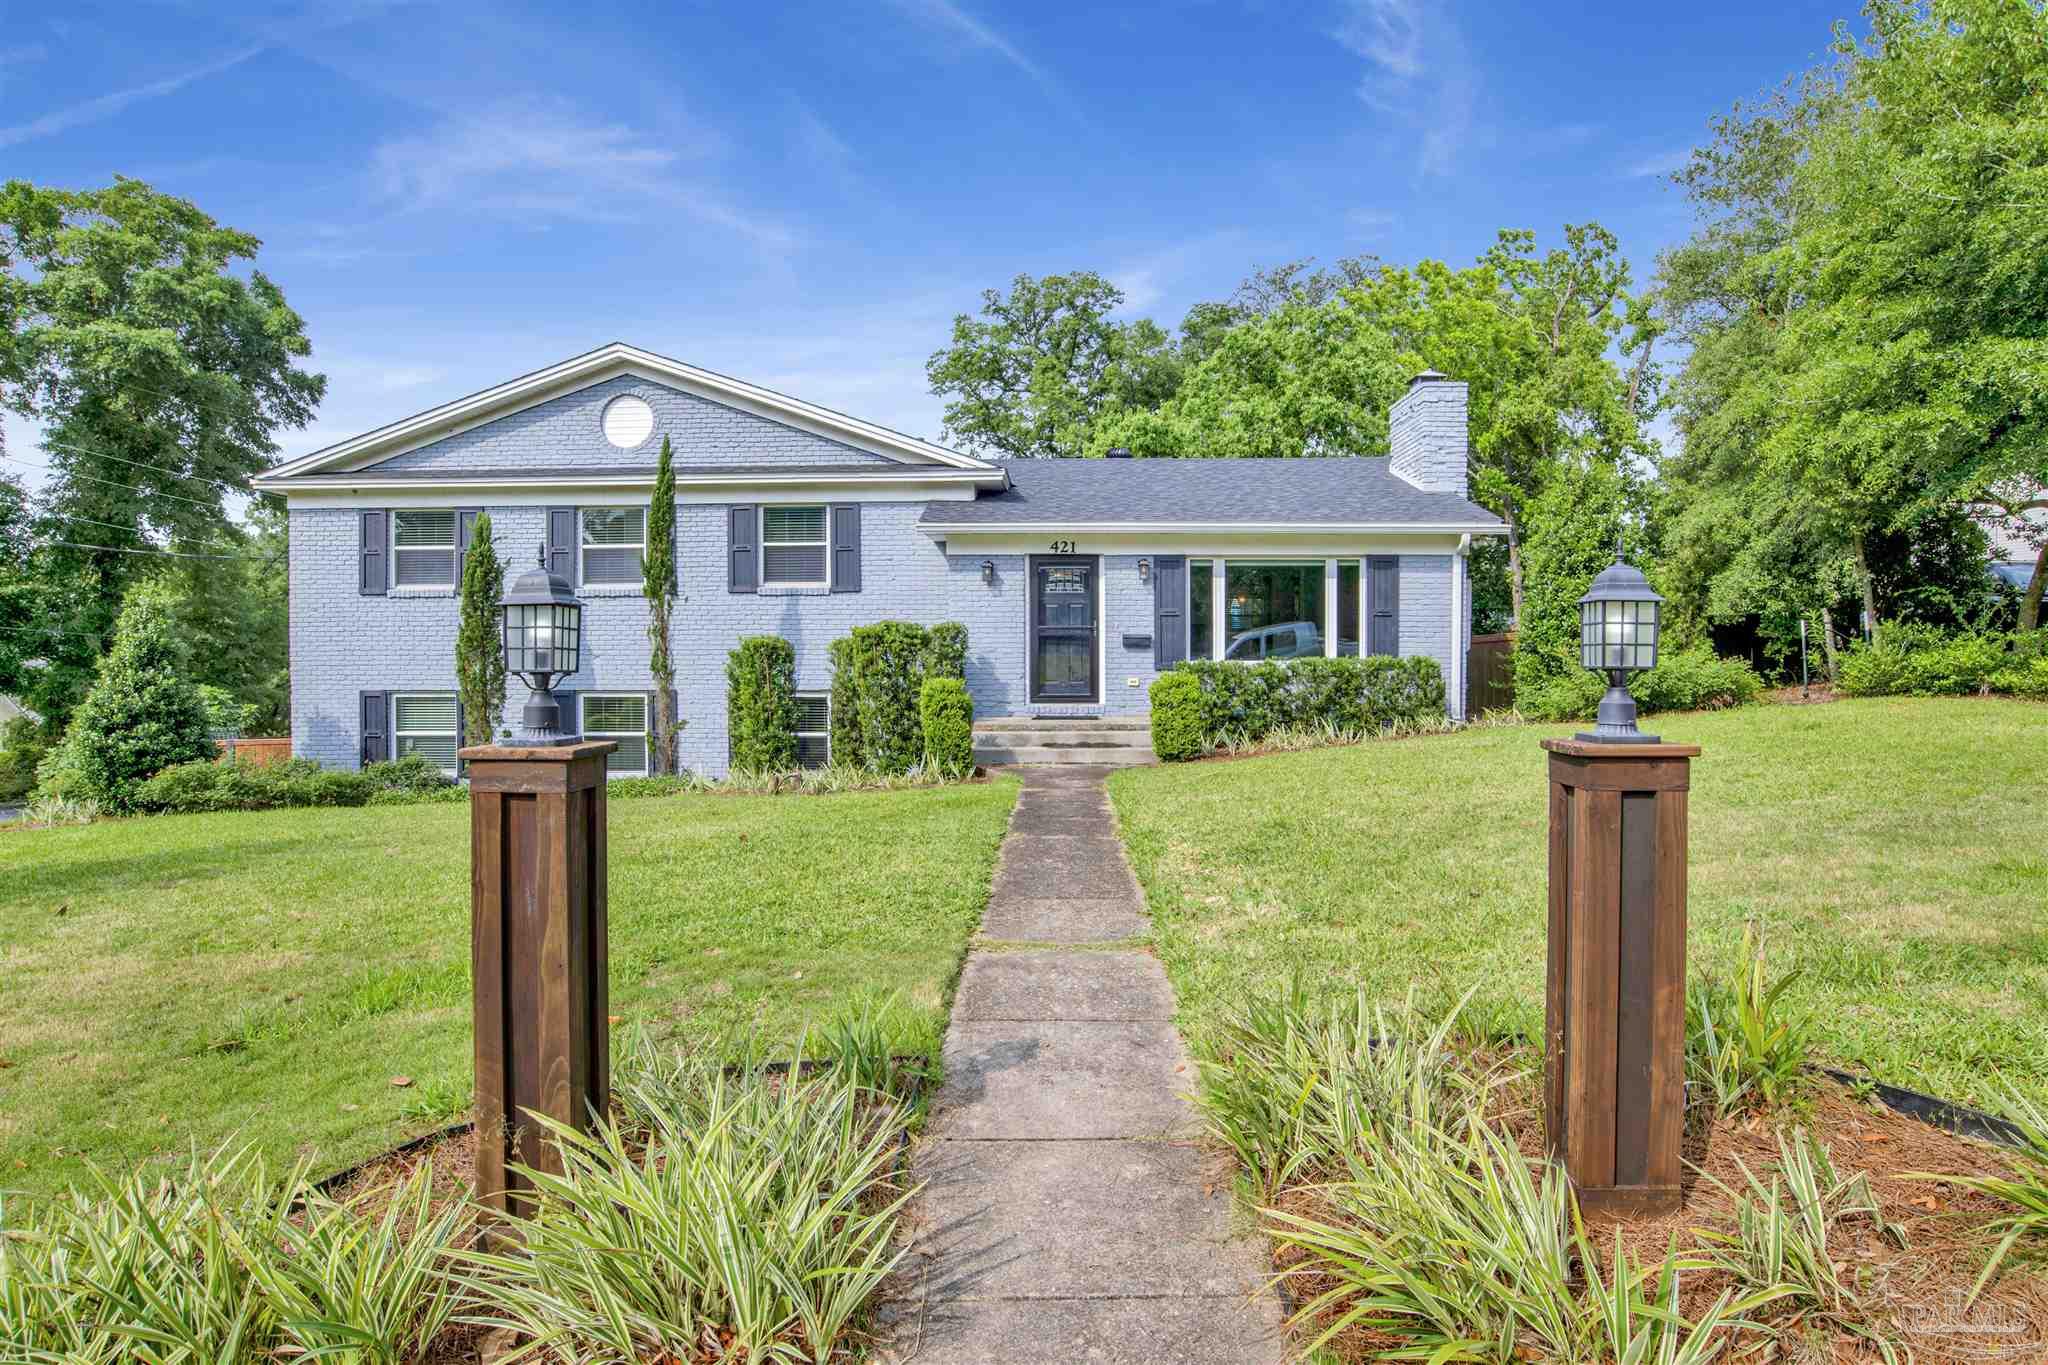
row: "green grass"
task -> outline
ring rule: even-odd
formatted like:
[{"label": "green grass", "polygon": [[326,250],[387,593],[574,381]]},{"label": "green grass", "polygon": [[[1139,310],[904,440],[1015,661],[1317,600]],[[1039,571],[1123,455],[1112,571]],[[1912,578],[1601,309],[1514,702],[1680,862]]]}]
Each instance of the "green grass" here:
[{"label": "green grass", "polygon": [[[2000,1074],[2039,1099],[2048,1089],[2048,706],[2010,701],[1890,699],[1655,717],[1664,739],[1700,743],[1691,796],[1690,964],[1722,974],[1735,966],[1745,918],[1762,923],[1772,974],[1803,967],[1787,1002],[1813,1013],[1823,1055],[1893,1082],[1980,1103],[1996,1099]],[[1247,992],[1272,993],[1298,975],[1314,990],[1451,998],[1476,985],[1475,1017],[1540,1032],[1545,944],[1545,758],[1536,741],[1572,727],[1511,727],[1247,760],[1132,770],[1112,779],[1111,793],[1153,914],[1159,952],[1179,993],[1183,1027],[1201,1037]]]},{"label": "green grass", "polygon": [[[470,1096],[468,810],[465,804],[161,817],[0,834],[0,1189],[51,1190],[81,1175],[86,1158],[109,1168],[240,1137],[276,1159],[309,1152],[322,1169],[337,1168],[460,1116]],[[691,796],[610,803],[610,938],[612,1009],[625,1029],[714,1040],[743,1029],[777,1045],[853,1003],[894,995],[888,1026],[906,1050],[935,1052],[966,941],[980,915],[1016,786],[1008,781],[931,790],[806,797]]]}]

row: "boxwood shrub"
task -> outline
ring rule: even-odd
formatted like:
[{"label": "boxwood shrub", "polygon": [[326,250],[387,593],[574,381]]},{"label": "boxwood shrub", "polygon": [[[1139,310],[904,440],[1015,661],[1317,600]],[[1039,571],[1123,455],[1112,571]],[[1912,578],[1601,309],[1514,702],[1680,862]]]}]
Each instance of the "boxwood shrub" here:
[{"label": "boxwood shrub", "polygon": [[780,772],[796,767],[798,714],[794,697],[794,648],[788,641],[776,636],[743,637],[730,653],[727,666],[730,761],[735,768]]},{"label": "boxwood shrub", "polygon": [[[1662,651],[1656,668],[1631,676],[1628,687],[1643,714],[1664,711],[1707,710],[1750,704],[1761,698],[1762,680],[1745,660],[1719,657],[1704,649]],[[1535,687],[1517,687],[1516,707],[1526,718],[1550,722],[1592,719],[1607,685],[1604,676],[1578,667],[1575,662]]]},{"label": "boxwood shrub", "polygon": [[353,771],[323,768],[316,760],[299,758],[265,764],[196,761],[170,766],[141,784],[136,793],[135,808],[148,813],[183,813],[398,804],[461,798],[462,789],[425,758],[415,755]]},{"label": "boxwood shrub", "polygon": [[1159,676],[1149,688],[1152,743],[1156,754],[1163,762],[1186,761],[1200,756],[1205,750],[1203,723],[1204,706],[1202,683],[1193,673],[1184,669],[1173,669]]},{"label": "boxwood shrub", "polygon": [[[831,648],[834,764],[857,765],[877,773],[902,776],[916,767],[931,748],[921,712],[921,688],[926,678],[943,677],[964,681],[968,631],[959,623],[941,623],[929,629],[911,622],[887,621],[858,627]],[[971,705],[969,754],[971,760]]]},{"label": "boxwood shrub", "polygon": [[[1366,735],[1443,716],[1446,691],[1438,664],[1428,657],[1366,656],[1250,663],[1194,661],[1177,664],[1164,678],[1179,674],[1193,678],[1200,692],[1198,708],[1201,751],[1232,743],[1256,743],[1274,730],[1317,727],[1345,734]],[[1187,737],[1177,728],[1170,741],[1177,751],[1186,749]],[[1173,684],[1166,693],[1170,705],[1185,704]]]},{"label": "boxwood shrub", "polygon": [[1885,630],[1876,645],[1854,647],[1842,661],[1838,683],[1844,693],[1859,696],[1902,695],[1967,695],[2001,693],[2030,697],[2048,697],[2048,631],[1946,635],[1926,627],[1902,623]]},{"label": "boxwood shrub", "polygon": [[853,657],[853,640],[847,636],[831,642],[827,650],[831,670],[829,727],[831,757],[835,766],[859,768],[864,766]]},{"label": "boxwood shrub", "polygon": [[965,682],[956,676],[927,676],[921,684],[919,703],[924,744],[924,763],[928,771],[949,775],[965,775],[973,768],[973,703]]}]

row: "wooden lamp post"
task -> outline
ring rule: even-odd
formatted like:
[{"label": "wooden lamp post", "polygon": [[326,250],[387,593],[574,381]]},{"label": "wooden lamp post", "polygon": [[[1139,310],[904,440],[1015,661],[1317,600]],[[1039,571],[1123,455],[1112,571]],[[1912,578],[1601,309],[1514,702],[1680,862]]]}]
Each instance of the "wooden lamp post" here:
[{"label": "wooden lamp post", "polygon": [[541,567],[521,575],[503,603],[506,670],[519,674],[533,692],[523,714],[525,734],[505,743],[463,748],[472,800],[472,955],[475,1044],[476,1182],[478,1200],[501,1215],[512,1211],[524,1185],[510,1165],[560,1172],[559,1152],[540,1136],[528,1114],[540,1114],[579,1130],[605,1111],[609,1093],[606,883],[606,757],[617,745],[566,735],[551,682],[576,671],[580,661],[580,605],[565,581],[547,571],[544,548]]},{"label": "wooden lamp post", "polygon": [[1661,598],[1620,554],[1581,600],[1581,663],[1610,677],[1593,732],[1549,741],[1549,877],[1545,1119],[1548,1148],[1564,1165],[1588,1217],[1672,1211],[1679,1207],[1684,1078],[1687,799],[1690,763],[1698,746],[1663,743],[1636,730],[1636,705],[1625,687],[1626,676],[1655,665]]}]

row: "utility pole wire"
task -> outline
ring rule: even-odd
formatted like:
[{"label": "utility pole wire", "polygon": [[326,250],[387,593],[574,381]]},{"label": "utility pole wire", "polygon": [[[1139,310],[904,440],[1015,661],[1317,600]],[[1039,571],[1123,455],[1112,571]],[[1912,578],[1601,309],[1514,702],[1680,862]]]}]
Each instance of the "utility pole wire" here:
[{"label": "utility pole wire", "polygon": [[75,453],[111,460],[136,467],[165,473],[170,476],[254,497],[256,492],[246,485],[227,480],[208,479],[200,475],[164,470],[159,466],[111,455],[107,452],[59,441],[46,441],[41,444],[46,449],[60,449]]},{"label": "utility pole wire", "polygon": [[0,458],[31,468],[64,475],[71,478],[81,478],[151,497],[165,498],[216,511],[220,510],[217,502],[209,502],[175,495],[72,471],[59,471],[46,464],[39,464],[12,455],[0,454]]}]

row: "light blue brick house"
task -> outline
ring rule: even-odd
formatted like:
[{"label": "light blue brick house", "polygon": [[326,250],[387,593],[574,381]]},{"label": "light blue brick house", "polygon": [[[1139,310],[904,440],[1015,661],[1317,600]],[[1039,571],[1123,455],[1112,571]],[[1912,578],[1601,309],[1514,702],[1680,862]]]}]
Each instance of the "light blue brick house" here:
[{"label": "light blue brick house", "polygon": [[[487,511],[512,573],[543,549],[585,602],[583,668],[560,685],[568,726],[621,740],[616,771],[644,771],[651,683],[639,554],[656,455],[664,436],[674,443],[680,585],[673,630],[683,766],[715,776],[727,768],[725,660],[741,636],[774,633],[795,645],[806,762],[828,758],[828,644],[856,625],[888,619],[964,622],[969,632],[968,682],[980,721],[1045,717],[1111,726],[1145,714],[1150,682],[1175,660],[1373,653],[1434,656],[1444,671],[1451,715],[1462,716],[1471,617],[1466,558],[1473,537],[1501,533],[1501,522],[1466,499],[1466,385],[1435,374],[1420,375],[1393,408],[1387,459],[986,461],[624,344],[610,345],[280,465],[256,483],[289,502],[293,751],[336,767],[416,751],[452,764],[457,730],[453,657],[460,553],[475,512]],[[512,725],[525,694],[514,679],[503,724]]]}]

